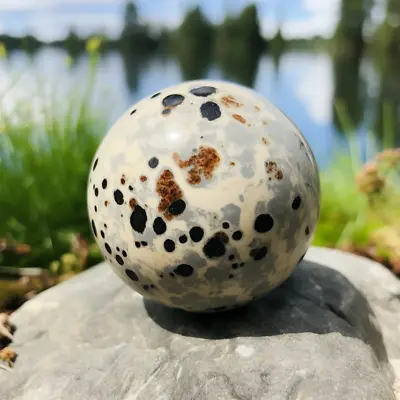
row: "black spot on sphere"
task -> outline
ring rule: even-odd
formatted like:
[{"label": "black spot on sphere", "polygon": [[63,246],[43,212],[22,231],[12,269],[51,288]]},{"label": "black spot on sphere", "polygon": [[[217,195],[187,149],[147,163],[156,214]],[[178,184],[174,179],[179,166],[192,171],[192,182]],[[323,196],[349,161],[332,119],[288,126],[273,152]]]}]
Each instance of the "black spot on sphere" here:
[{"label": "black spot on sphere", "polygon": [[239,231],[235,231],[232,236],[233,240],[237,241],[241,240],[242,236],[243,238],[243,234],[242,232],[238,230]]},{"label": "black spot on sphere", "polygon": [[125,257],[127,257],[127,253],[124,249],[122,252],[122,255]]},{"label": "black spot on sphere", "polygon": [[95,170],[98,164],[98,158],[97,158],[94,163],[93,168],[93,172]]},{"label": "black spot on sphere", "polygon": [[133,188],[130,184],[129,186],[129,190],[132,191],[133,191]]},{"label": "black spot on sphere", "polygon": [[183,244],[187,242],[188,239],[186,235],[181,235],[179,238],[179,242]]},{"label": "black spot on sphere", "polygon": [[224,229],[229,229],[230,226],[228,222],[224,222],[222,225]]},{"label": "black spot on sphere", "polygon": [[118,248],[117,246],[116,249],[119,253],[120,249],[119,246]]},{"label": "black spot on sphere", "polygon": [[105,189],[107,188],[107,179],[103,179],[102,184],[102,188]]},{"label": "black spot on sphere", "polygon": [[151,96],[151,99],[153,99],[157,97],[162,93],[159,92],[154,94]]},{"label": "black spot on sphere", "polygon": [[225,306],[219,306],[221,307],[216,307],[209,310],[213,312],[218,312],[227,310],[227,307]]},{"label": "black spot on sphere", "polygon": [[269,231],[273,228],[274,222],[273,218],[268,214],[260,214],[256,219],[254,225],[254,229],[259,233],[265,233]]},{"label": "black spot on sphere", "polygon": [[309,227],[307,225],[305,229],[305,234],[308,236],[310,233]]},{"label": "black spot on sphere", "polygon": [[216,234],[211,238],[209,239],[203,248],[203,252],[208,259],[217,258],[221,257],[226,253],[226,249],[225,244],[228,242],[226,241],[227,237],[226,234],[222,234],[222,232]]},{"label": "black spot on sphere", "polygon": [[156,217],[153,223],[153,228],[154,232],[158,235],[161,235],[165,233],[167,228],[166,224],[162,218],[160,217]]},{"label": "black spot on sphere", "polygon": [[194,271],[194,268],[191,266],[187,264],[181,264],[174,269],[175,274],[184,277],[188,277],[192,275]]},{"label": "black spot on sphere", "polygon": [[264,247],[256,249],[254,249],[250,252],[250,256],[256,261],[262,260],[267,254],[268,250],[268,248],[264,246]]},{"label": "black spot on sphere", "polygon": [[145,247],[149,244],[145,241],[141,241],[141,245],[144,247]]},{"label": "black spot on sphere", "polygon": [[105,247],[108,253],[111,254],[112,254],[112,252],[111,248],[108,243],[105,243]]},{"label": "black spot on sphere", "polygon": [[162,112],[163,115],[169,115],[171,113],[171,109],[164,109]]},{"label": "black spot on sphere", "polygon": [[123,265],[124,263],[124,262],[121,256],[119,255],[116,256],[116,262],[117,260],[118,264]]},{"label": "black spot on sphere", "polygon": [[232,259],[233,261],[235,257],[233,254],[229,256],[228,259],[232,261]]},{"label": "black spot on sphere", "polygon": [[217,103],[211,102],[207,102],[203,104],[202,104],[200,108],[200,111],[203,118],[207,118],[209,122],[217,119],[221,116],[221,112],[220,108]]},{"label": "black spot on sphere", "polygon": [[95,212],[97,212],[97,206],[94,207]]},{"label": "black spot on sphere", "polygon": [[128,277],[133,281],[135,281],[135,282],[139,280],[138,276],[137,275],[134,271],[127,269],[126,268],[125,272]]},{"label": "black spot on sphere", "polygon": [[237,264],[239,263],[234,263],[233,265],[232,263],[232,268],[235,269],[237,269],[239,265]]},{"label": "black spot on sphere", "polygon": [[153,157],[149,160],[148,164],[150,167],[151,168],[156,168],[158,166],[159,162],[158,158],[154,157]]},{"label": "black spot on sphere", "polygon": [[217,92],[215,87],[207,86],[203,86],[201,87],[195,88],[189,91],[193,94],[193,95],[201,97],[206,97]]},{"label": "black spot on sphere", "polygon": [[172,216],[173,214],[174,216],[179,215],[183,213],[186,207],[186,204],[184,200],[180,199],[171,203],[168,209],[168,210]]},{"label": "black spot on sphere", "polygon": [[145,210],[140,206],[136,205],[130,217],[130,223],[132,227],[133,230],[139,233],[143,233],[146,227],[147,219],[147,214]]},{"label": "black spot on sphere", "polygon": [[96,237],[97,237],[97,231],[96,226],[94,220],[92,220],[91,223],[93,232]]},{"label": "black spot on sphere", "polygon": [[175,107],[181,104],[184,100],[184,96],[177,94],[173,94],[165,97],[162,102],[163,106],[168,107]]},{"label": "black spot on sphere", "polygon": [[204,234],[204,230],[200,227],[198,226],[194,226],[196,227],[192,227],[189,232],[191,238],[193,242],[200,242],[203,238]]},{"label": "black spot on sphere", "polygon": [[292,209],[296,210],[299,209],[299,208],[301,204],[301,198],[298,194],[294,199],[292,203]]},{"label": "black spot on sphere", "polygon": [[221,243],[227,244],[229,242],[229,238],[227,234],[224,232],[217,232],[215,235],[215,237],[217,237],[223,242]]},{"label": "black spot on sphere", "polygon": [[175,249],[175,244],[173,240],[167,239],[166,241],[165,239],[164,245],[164,249],[168,252],[173,252]]},{"label": "black spot on sphere", "polygon": [[135,241],[135,245],[138,249],[139,247],[140,249],[141,245],[139,241]]},{"label": "black spot on sphere", "polygon": [[122,193],[119,189],[118,189],[114,191],[114,199],[115,201],[118,205],[122,205],[124,202],[124,197]]},{"label": "black spot on sphere", "polygon": [[134,115],[132,114],[136,113],[137,110],[135,109],[131,111],[130,115]]},{"label": "black spot on sphere", "polygon": [[95,188],[94,192],[96,197],[98,197],[99,193],[99,189],[97,188]]},{"label": "black spot on sphere", "polygon": [[147,291],[149,290],[150,286],[148,285],[143,285],[143,289]]},{"label": "black spot on sphere", "polygon": [[105,238],[105,234],[104,231],[101,230],[100,232],[103,239]]}]

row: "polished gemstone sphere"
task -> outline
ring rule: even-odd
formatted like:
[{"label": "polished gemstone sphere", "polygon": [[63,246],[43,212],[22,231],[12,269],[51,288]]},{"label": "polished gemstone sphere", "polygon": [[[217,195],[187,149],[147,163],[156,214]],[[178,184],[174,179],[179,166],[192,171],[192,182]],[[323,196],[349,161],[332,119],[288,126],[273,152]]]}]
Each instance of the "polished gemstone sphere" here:
[{"label": "polished gemstone sphere", "polygon": [[87,196],[90,221],[97,244],[110,266],[125,283],[144,297],[172,307],[193,311],[221,311],[240,306],[264,295],[286,280],[309,248],[319,218],[320,190],[318,170],[312,151],[299,130],[283,112],[253,90],[230,82],[204,80],[186,82],[159,91],[141,100],[124,113],[104,137],[94,157],[90,172]]}]

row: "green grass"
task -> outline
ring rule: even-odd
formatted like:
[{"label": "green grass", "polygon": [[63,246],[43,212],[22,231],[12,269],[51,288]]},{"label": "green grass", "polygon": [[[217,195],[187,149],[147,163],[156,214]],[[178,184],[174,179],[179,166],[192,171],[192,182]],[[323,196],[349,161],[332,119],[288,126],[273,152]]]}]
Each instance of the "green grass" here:
[{"label": "green grass", "polygon": [[337,247],[350,239],[359,243],[363,242],[367,239],[370,232],[374,227],[366,221],[365,217],[368,207],[367,200],[357,190],[351,168],[351,159],[342,155],[337,157],[335,162],[328,172],[321,174],[321,210],[320,217],[313,244],[319,246]]},{"label": "green grass", "polygon": [[[7,256],[0,252],[0,265],[11,265],[47,267],[51,261],[59,259],[62,254],[70,251],[71,234],[80,233],[88,239],[92,239],[87,217],[86,192],[88,175],[91,161],[107,125],[100,112],[94,113],[90,106],[90,97],[93,87],[93,71],[91,71],[87,86],[79,92],[72,90],[66,100],[52,98],[38,111],[25,102],[17,107],[19,113],[7,114],[0,111],[0,220],[0,238],[11,237],[19,243],[28,243],[33,251],[27,256],[21,257],[11,254]],[[96,61],[94,57],[92,65],[94,71]],[[37,86],[40,91],[41,82]],[[101,257],[95,257],[94,262]]]},{"label": "green grass", "polygon": [[[355,129],[348,115],[346,105],[340,101],[335,105],[342,129],[347,139],[347,151],[340,149],[335,149],[335,160],[329,170],[320,174],[321,184],[321,211],[319,223],[314,238],[313,244],[318,246],[337,247],[348,245],[358,248],[366,247],[370,242],[371,236],[377,229],[387,226],[387,218],[383,218],[385,214],[395,215],[395,208],[400,209],[400,204],[396,199],[400,189],[398,180],[394,185],[389,195],[393,201],[388,201],[383,197],[379,198],[377,205],[371,206],[370,197],[360,191],[356,184],[357,175],[363,167],[360,142],[354,135]],[[395,135],[394,130],[394,120],[395,116],[393,108],[388,104],[383,104],[383,130],[384,136],[380,147],[372,147],[366,149],[368,161],[373,161],[375,156],[384,149],[394,148]],[[391,223],[398,228],[399,220],[393,219]],[[368,134],[370,138],[375,139],[374,133],[370,130]],[[369,143],[374,141],[369,139]],[[398,173],[394,171],[398,178]]]}]

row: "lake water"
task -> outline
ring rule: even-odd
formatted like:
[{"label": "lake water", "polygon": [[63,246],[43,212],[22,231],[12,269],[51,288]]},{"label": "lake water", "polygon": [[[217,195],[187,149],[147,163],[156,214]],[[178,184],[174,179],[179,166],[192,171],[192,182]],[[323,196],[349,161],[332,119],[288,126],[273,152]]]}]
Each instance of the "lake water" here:
[{"label": "lake water", "polygon": [[[287,114],[297,125],[303,133],[314,152],[320,167],[324,170],[332,161],[335,147],[343,147],[346,142],[343,134],[333,117],[333,103],[341,94],[350,105],[351,112],[358,118],[358,128],[356,133],[362,141],[366,140],[365,128],[369,121],[365,117],[371,118],[375,115],[380,93],[380,76],[369,60],[364,60],[356,70],[343,68],[339,70],[328,54],[322,53],[294,51],[285,53],[277,60],[268,55],[261,55],[253,69],[242,79],[233,64],[231,73],[224,71],[215,63],[211,61],[196,78],[225,79],[229,78],[250,86],[267,97]],[[0,92],[7,92],[3,100],[2,107],[10,109],[16,105],[19,99],[26,98],[33,106],[49,94],[48,87],[56,88],[60,95],[53,101],[55,107],[61,106],[63,101],[62,93],[83,87],[88,78],[89,60],[85,54],[81,56],[68,66],[68,54],[61,49],[43,48],[31,56],[19,51],[10,54],[8,60],[0,58]],[[106,109],[109,125],[135,102],[143,97],[153,94],[161,88],[181,82],[186,76],[178,60],[172,57],[157,55],[143,59],[127,58],[116,52],[110,52],[101,56],[96,76],[94,99],[97,106]],[[39,90],[34,84],[40,80]]]}]

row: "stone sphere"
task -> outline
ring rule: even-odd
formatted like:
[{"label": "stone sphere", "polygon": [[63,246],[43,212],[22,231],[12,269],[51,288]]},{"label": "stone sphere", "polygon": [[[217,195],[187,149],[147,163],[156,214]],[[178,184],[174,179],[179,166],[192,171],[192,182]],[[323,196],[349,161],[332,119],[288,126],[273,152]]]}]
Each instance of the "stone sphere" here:
[{"label": "stone sphere", "polygon": [[185,82],[162,90],[138,102],[123,114],[104,137],[94,157],[90,172],[87,196],[90,221],[98,246],[110,266],[125,283],[144,297],[168,306],[196,312],[222,311],[243,305],[266,294],[287,279],[310,246],[319,217],[320,199],[320,185],[317,165],[309,145],[298,129],[285,114],[263,97],[251,89],[230,82],[201,80]]}]

